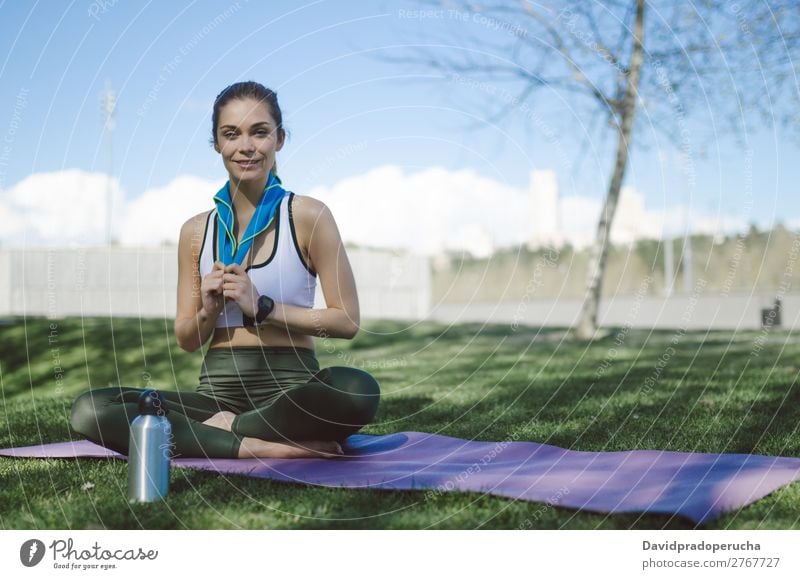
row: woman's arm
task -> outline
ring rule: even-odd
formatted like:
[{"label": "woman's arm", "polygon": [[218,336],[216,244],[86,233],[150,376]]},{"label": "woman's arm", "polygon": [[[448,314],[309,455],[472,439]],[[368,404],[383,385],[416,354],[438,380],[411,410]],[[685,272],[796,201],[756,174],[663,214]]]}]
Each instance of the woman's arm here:
[{"label": "woman's arm", "polygon": [[354,276],[337,226],[331,211],[322,201],[309,197],[295,195],[293,203],[293,218],[303,232],[307,232],[309,258],[312,266],[318,274],[327,308],[310,309],[276,302],[275,308],[264,322],[297,332],[323,337],[351,339],[358,333],[360,325],[360,312]]},{"label": "woman's arm", "polygon": [[180,348],[189,352],[193,352],[201,348],[214,331],[217,315],[210,315],[203,306],[200,275],[197,260],[203,239],[202,234],[207,212],[191,218],[182,226],[179,238],[178,257],[177,308],[174,330],[177,342]]}]

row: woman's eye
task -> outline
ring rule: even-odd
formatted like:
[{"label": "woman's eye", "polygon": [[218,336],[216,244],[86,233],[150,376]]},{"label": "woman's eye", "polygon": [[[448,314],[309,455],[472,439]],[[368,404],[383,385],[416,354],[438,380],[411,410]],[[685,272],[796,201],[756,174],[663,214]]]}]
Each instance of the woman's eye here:
[{"label": "woman's eye", "polygon": [[[236,136],[236,132],[230,131],[222,134],[224,137],[230,139]],[[259,136],[267,136],[269,135],[269,131],[265,130],[261,129],[263,130],[257,130],[255,134]]]}]

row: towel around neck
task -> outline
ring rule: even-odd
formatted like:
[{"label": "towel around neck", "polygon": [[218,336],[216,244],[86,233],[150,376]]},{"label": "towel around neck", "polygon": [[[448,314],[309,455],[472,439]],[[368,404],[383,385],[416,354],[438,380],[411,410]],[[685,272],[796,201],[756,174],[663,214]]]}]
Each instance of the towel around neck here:
[{"label": "towel around neck", "polygon": [[265,230],[272,221],[280,202],[286,193],[282,186],[280,178],[270,170],[267,183],[259,201],[254,214],[248,225],[241,242],[237,242],[234,232],[235,212],[230,195],[230,180],[214,196],[219,224],[218,231],[218,259],[226,265],[233,263],[241,264],[255,237]]}]

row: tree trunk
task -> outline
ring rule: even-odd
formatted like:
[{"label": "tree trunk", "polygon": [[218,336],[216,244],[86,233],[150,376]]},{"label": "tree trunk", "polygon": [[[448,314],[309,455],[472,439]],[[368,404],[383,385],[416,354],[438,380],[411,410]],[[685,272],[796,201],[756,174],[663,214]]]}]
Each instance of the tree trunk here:
[{"label": "tree trunk", "polygon": [[587,288],[579,322],[574,335],[579,339],[590,339],[596,334],[598,306],[610,241],[610,233],[627,164],[628,150],[636,109],[636,102],[640,72],[643,61],[644,21],[645,0],[636,0],[637,6],[634,34],[634,43],[627,87],[622,105],[621,122],[618,128],[618,146],[613,175],[609,187],[606,199],[599,219],[595,244],[592,249],[587,275]]}]

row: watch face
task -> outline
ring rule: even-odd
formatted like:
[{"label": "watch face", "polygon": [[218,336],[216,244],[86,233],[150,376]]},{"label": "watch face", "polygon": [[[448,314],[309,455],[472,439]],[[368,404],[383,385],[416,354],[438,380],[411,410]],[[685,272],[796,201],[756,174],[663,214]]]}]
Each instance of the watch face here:
[{"label": "watch face", "polygon": [[256,314],[256,321],[260,323],[270,314],[274,306],[274,301],[269,297],[265,295],[261,295],[257,302],[258,310]]}]

